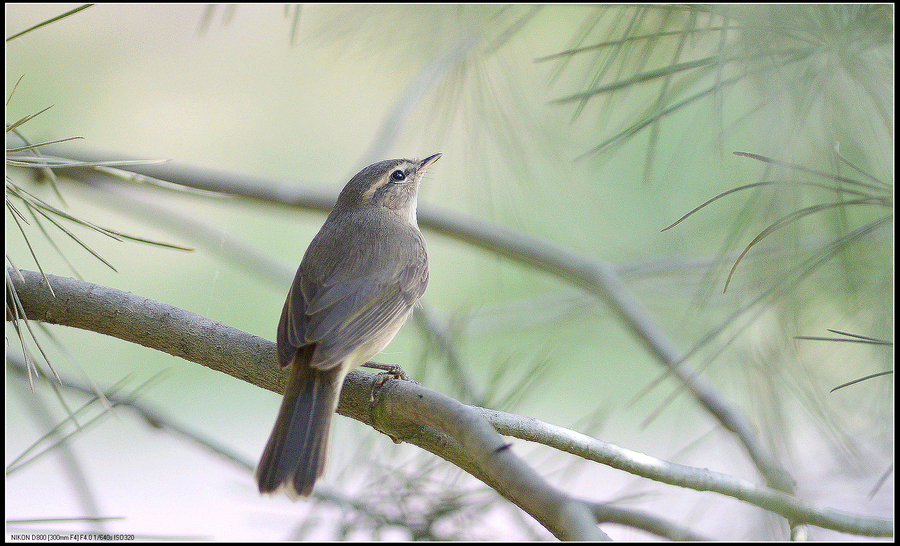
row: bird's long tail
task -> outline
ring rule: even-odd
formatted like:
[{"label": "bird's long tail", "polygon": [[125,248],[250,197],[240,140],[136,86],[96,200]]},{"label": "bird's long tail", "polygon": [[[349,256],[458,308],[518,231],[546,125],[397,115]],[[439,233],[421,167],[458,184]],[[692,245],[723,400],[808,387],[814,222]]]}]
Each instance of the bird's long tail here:
[{"label": "bird's long tail", "polygon": [[256,472],[260,493],[273,493],[282,489],[293,499],[309,496],[312,492],[316,479],[324,473],[326,462],[331,419],[336,408],[344,375],[340,366],[327,370],[316,370],[309,365],[315,346],[307,346],[298,350],[293,363],[283,401],[271,435],[267,443]]}]

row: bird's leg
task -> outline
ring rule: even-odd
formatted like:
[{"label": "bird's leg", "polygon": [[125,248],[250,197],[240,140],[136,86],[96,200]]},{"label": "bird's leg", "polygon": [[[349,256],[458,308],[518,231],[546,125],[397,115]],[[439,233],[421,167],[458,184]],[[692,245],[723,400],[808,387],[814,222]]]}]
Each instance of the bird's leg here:
[{"label": "bird's leg", "polygon": [[383,364],[369,361],[360,366],[373,369],[382,370],[382,372],[378,373],[370,396],[370,401],[374,401],[375,397],[375,393],[388,378],[392,377],[396,379],[407,381],[412,381],[410,379],[400,366]]}]

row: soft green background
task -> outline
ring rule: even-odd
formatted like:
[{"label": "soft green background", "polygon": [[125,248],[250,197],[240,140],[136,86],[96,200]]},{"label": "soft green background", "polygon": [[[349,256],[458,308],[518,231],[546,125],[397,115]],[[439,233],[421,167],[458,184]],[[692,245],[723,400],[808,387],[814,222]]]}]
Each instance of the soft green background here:
[{"label": "soft green background", "polygon": [[[551,103],[591,85],[599,61],[593,56],[574,57],[567,63],[533,61],[577,44],[603,41],[623,24],[613,9],[593,22],[597,7],[465,6],[304,6],[294,47],[290,43],[291,23],[280,4],[217,8],[205,33],[198,35],[204,6],[100,5],[6,44],[6,94],[25,75],[7,107],[7,122],[54,105],[21,129],[34,141],[80,135],[79,146],[138,158],[165,159],[337,191],[358,169],[378,159],[444,154],[422,185],[420,202],[487,219],[597,259],[640,267],[625,279],[664,329],[685,351],[780,273],[780,260],[747,260],[724,295],[720,292],[731,260],[693,268],[689,262],[740,249],[779,215],[817,201],[809,194],[746,193],[718,202],[669,232],[659,231],[711,196],[743,184],[797,174],[731,155],[732,150],[751,151],[831,172],[835,142],[850,159],[882,180],[893,180],[893,137],[856,86],[835,76],[821,97],[790,94],[806,87],[801,69],[789,65],[778,74],[792,85],[766,87],[769,76],[752,79],[664,119],[650,138],[648,130],[606,153],[585,154],[655,103],[657,87],[637,86],[585,105]],[[565,283],[426,230],[432,264],[426,306],[457,333],[457,348],[480,394],[493,393],[488,404],[588,433],[638,451],[759,481],[734,442],[682,395],[645,429],[640,424],[677,386],[672,383],[630,403],[662,370],[602,305]],[[892,512],[893,480],[870,501],[865,497],[892,457],[891,380],[828,396],[828,387],[890,366],[885,352],[855,347],[792,344],[792,335],[824,335],[827,327],[890,339],[891,234],[879,233],[845,263],[826,268],[756,320],[704,371],[749,416],[800,479],[800,491],[818,504],[867,513]],[[153,430],[123,412],[71,441],[97,497],[97,514],[126,517],[106,527],[117,532],[239,540],[284,539],[310,505],[257,497],[251,474]],[[208,245],[187,253],[110,240],[80,229],[78,233],[117,268],[115,274],[62,236],[55,239],[83,278],[185,308],[271,340],[292,272],[324,216],[260,204],[150,190],[151,199],[251,244],[284,264],[284,272],[263,279]],[[59,328],[52,331],[67,349],[50,351],[60,372],[85,375],[104,388],[127,376],[135,388],[162,369],[168,372],[144,392],[141,399],[256,462],[279,404],[278,396],[175,358],[90,333]],[[571,458],[516,442],[516,448],[561,487],[601,501],[654,491],[640,506],[719,539],[783,538],[780,528],[739,504],[668,488],[658,490],[618,472],[571,466]],[[434,461],[337,417],[330,466],[322,485],[342,494],[385,495],[377,489]],[[7,479],[7,518],[75,517],[89,512],[74,499],[66,473],[52,455]],[[125,232],[195,247],[192,236],[83,186],[60,184],[71,213]],[[401,365],[426,386],[458,397],[437,349],[428,348],[421,328],[410,322],[380,359]],[[7,381],[7,461],[50,428],[29,414],[28,389],[12,374]],[[528,538],[507,507],[494,507],[499,517],[478,520],[463,538]],[[812,218],[774,239],[773,247],[803,252],[834,225],[833,219]],[[6,36],[67,10],[66,6],[6,5]],[[31,233],[30,240],[48,273],[72,274],[42,237]],[[21,268],[34,268],[20,236],[7,215],[7,252]],[[685,46],[688,60],[711,55],[719,34],[699,35]],[[392,113],[405,108],[408,116],[387,141],[379,139]],[[853,228],[881,214],[853,210],[845,221]],[[438,74],[421,93],[409,91],[422,74]],[[426,488],[442,492],[443,469]],[[528,14],[533,16],[513,35],[504,32]],[[726,530],[713,515],[720,511],[733,518]],[[634,532],[610,529],[615,538],[637,538]],[[723,346],[729,334],[701,355],[710,356]],[[467,484],[450,470],[446,483]],[[48,398],[50,411],[63,417],[59,404]],[[51,201],[46,185],[32,190]],[[873,74],[891,85],[892,72]],[[334,536],[318,529],[309,538]]]}]

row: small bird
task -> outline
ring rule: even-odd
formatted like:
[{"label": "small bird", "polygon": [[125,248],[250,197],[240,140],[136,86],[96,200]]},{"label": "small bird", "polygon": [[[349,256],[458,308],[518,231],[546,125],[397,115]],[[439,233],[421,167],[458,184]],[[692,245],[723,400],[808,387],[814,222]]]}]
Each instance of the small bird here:
[{"label": "small bird", "polygon": [[331,213],[305,253],[285,301],[277,332],[277,359],[280,366],[291,368],[282,404],[256,472],[260,493],[274,493],[282,489],[294,500],[311,495],[316,479],[324,474],[330,426],[345,376],[384,349],[404,324],[417,300],[424,294],[428,280],[428,260],[425,240],[416,223],[417,192],[425,171],[442,155],[437,153],[421,161],[402,159],[387,160],[365,167],[344,186]]}]

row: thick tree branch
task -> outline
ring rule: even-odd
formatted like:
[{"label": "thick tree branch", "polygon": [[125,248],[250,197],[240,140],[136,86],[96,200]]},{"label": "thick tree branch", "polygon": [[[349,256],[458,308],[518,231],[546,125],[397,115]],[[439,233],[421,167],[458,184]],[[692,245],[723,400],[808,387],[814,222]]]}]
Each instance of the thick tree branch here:
[{"label": "thick tree branch", "polygon": [[[287,375],[275,365],[275,343],[185,310],[126,292],[64,277],[48,275],[53,294],[39,272],[6,270],[13,287],[7,287],[7,320],[12,320],[18,308],[28,319],[98,332],[174,355],[270,390],[281,392]],[[534,517],[558,537],[565,539],[596,539],[602,537],[587,503],[573,499],[550,486],[519,458],[514,456],[498,434],[473,410],[412,382],[400,382],[413,391],[381,398],[381,404],[371,404],[375,375],[356,370],[349,377],[342,394],[338,412],[374,425],[373,414],[399,415],[404,418],[378,419],[379,430],[393,437],[428,446],[430,450],[474,474]],[[432,420],[444,416],[438,424]],[[539,488],[537,495],[529,488]],[[408,433],[415,426],[415,434]]]},{"label": "thick tree branch", "polygon": [[[275,366],[274,343],[177,307],[130,293],[74,279],[52,275],[47,275],[53,290],[52,294],[40,273],[22,270],[17,272],[7,267],[7,279],[11,279],[14,289],[28,319],[46,323],[63,325],[104,334],[183,358],[275,392],[281,392],[286,376]],[[7,320],[11,320],[11,311],[17,302],[11,301],[12,294],[7,285]]]},{"label": "thick tree branch", "polygon": [[[798,522],[866,536],[891,536],[892,522],[812,507],[793,497],[725,475],[672,464],[603,443],[583,435],[519,416],[467,406],[412,382],[391,381],[376,389],[376,375],[357,370],[347,377],[338,412],[368,424],[395,439],[411,443],[444,458],[477,477],[530,514],[559,538],[598,538],[595,517],[601,511],[592,503],[570,497],[552,486],[515,455],[498,432],[538,442],[648,478],[693,489],[718,492],[751,503]],[[275,365],[274,343],[176,307],[133,294],[64,277],[48,276],[56,297],[52,296],[41,274],[22,270],[20,275],[8,268],[6,272],[16,296],[7,286],[7,320],[11,320],[19,303],[29,319],[95,331],[175,355],[280,394],[286,375]]]}]

